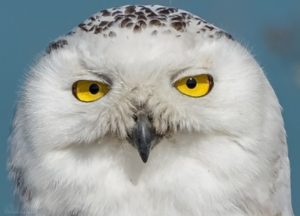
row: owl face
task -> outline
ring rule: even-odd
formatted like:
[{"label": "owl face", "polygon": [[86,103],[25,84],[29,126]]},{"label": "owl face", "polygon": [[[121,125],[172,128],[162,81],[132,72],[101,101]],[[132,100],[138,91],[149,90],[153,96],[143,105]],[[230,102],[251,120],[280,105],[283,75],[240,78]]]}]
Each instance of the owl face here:
[{"label": "owl face", "polygon": [[67,148],[78,145],[100,145],[110,139],[125,145],[130,144],[137,149],[143,161],[147,161],[150,151],[157,145],[162,145],[164,140],[172,139],[175,145],[188,146],[189,136],[205,136],[223,134],[238,136],[258,127],[262,116],[265,81],[260,69],[248,52],[223,31],[201,19],[185,11],[159,6],[126,6],[119,8],[105,10],[93,16],[81,24],[69,34],[50,44],[47,52],[39,61],[28,78],[24,93],[27,127],[32,131],[31,138],[38,152],[59,148]]}]

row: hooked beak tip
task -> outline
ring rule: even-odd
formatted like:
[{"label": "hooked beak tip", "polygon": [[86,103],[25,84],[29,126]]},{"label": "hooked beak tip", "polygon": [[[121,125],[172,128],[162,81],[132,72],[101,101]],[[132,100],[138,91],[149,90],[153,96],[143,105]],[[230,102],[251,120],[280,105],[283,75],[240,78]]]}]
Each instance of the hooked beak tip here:
[{"label": "hooked beak tip", "polygon": [[141,152],[139,152],[139,154],[143,162],[146,163],[148,160],[149,153]]}]

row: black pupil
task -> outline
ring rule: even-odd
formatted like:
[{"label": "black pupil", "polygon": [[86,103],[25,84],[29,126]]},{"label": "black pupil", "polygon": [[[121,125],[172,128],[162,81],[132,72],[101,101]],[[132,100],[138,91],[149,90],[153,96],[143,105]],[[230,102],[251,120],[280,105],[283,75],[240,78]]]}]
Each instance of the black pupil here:
[{"label": "black pupil", "polygon": [[91,84],[89,88],[90,93],[93,94],[97,94],[99,91],[99,86],[96,84]]},{"label": "black pupil", "polygon": [[189,78],[186,82],[187,87],[191,89],[195,88],[197,84],[197,81],[193,78]]}]

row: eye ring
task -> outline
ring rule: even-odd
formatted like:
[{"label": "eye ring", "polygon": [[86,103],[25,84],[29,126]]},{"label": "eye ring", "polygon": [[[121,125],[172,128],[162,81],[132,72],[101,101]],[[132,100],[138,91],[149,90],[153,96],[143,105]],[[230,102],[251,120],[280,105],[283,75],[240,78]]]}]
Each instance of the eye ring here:
[{"label": "eye ring", "polygon": [[174,83],[174,87],[182,94],[190,97],[197,98],[205,96],[211,91],[214,85],[213,77],[209,74],[200,74],[198,75],[185,77],[178,80]]},{"label": "eye ring", "polygon": [[74,82],[72,86],[72,92],[74,97],[79,101],[88,103],[89,102],[93,102],[98,100],[107,94],[110,89],[109,85],[105,83],[97,81],[87,80],[79,80],[75,82]]}]

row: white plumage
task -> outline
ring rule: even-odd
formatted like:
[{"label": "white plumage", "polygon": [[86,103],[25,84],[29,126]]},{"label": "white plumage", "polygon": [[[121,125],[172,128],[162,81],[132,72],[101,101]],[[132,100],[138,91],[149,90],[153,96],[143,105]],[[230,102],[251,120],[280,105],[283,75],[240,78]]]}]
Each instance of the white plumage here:
[{"label": "white plumage", "polygon": [[[15,183],[21,210],[24,215],[142,216],[150,216],[292,216],[289,164],[285,134],[280,106],[274,93],[262,70],[250,54],[227,33],[188,12],[161,6],[125,6],[99,12],[81,24],[69,34],[50,44],[46,52],[32,69],[25,83],[18,105],[11,136],[11,147],[10,174]],[[209,89],[203,97],[191,97],[180,92],[176,86],[177,81],[209,73]],[[109,87],[109,92],[100,99],[88,103],[78,100],[75,83],[81,80],[95,81]]]}]

